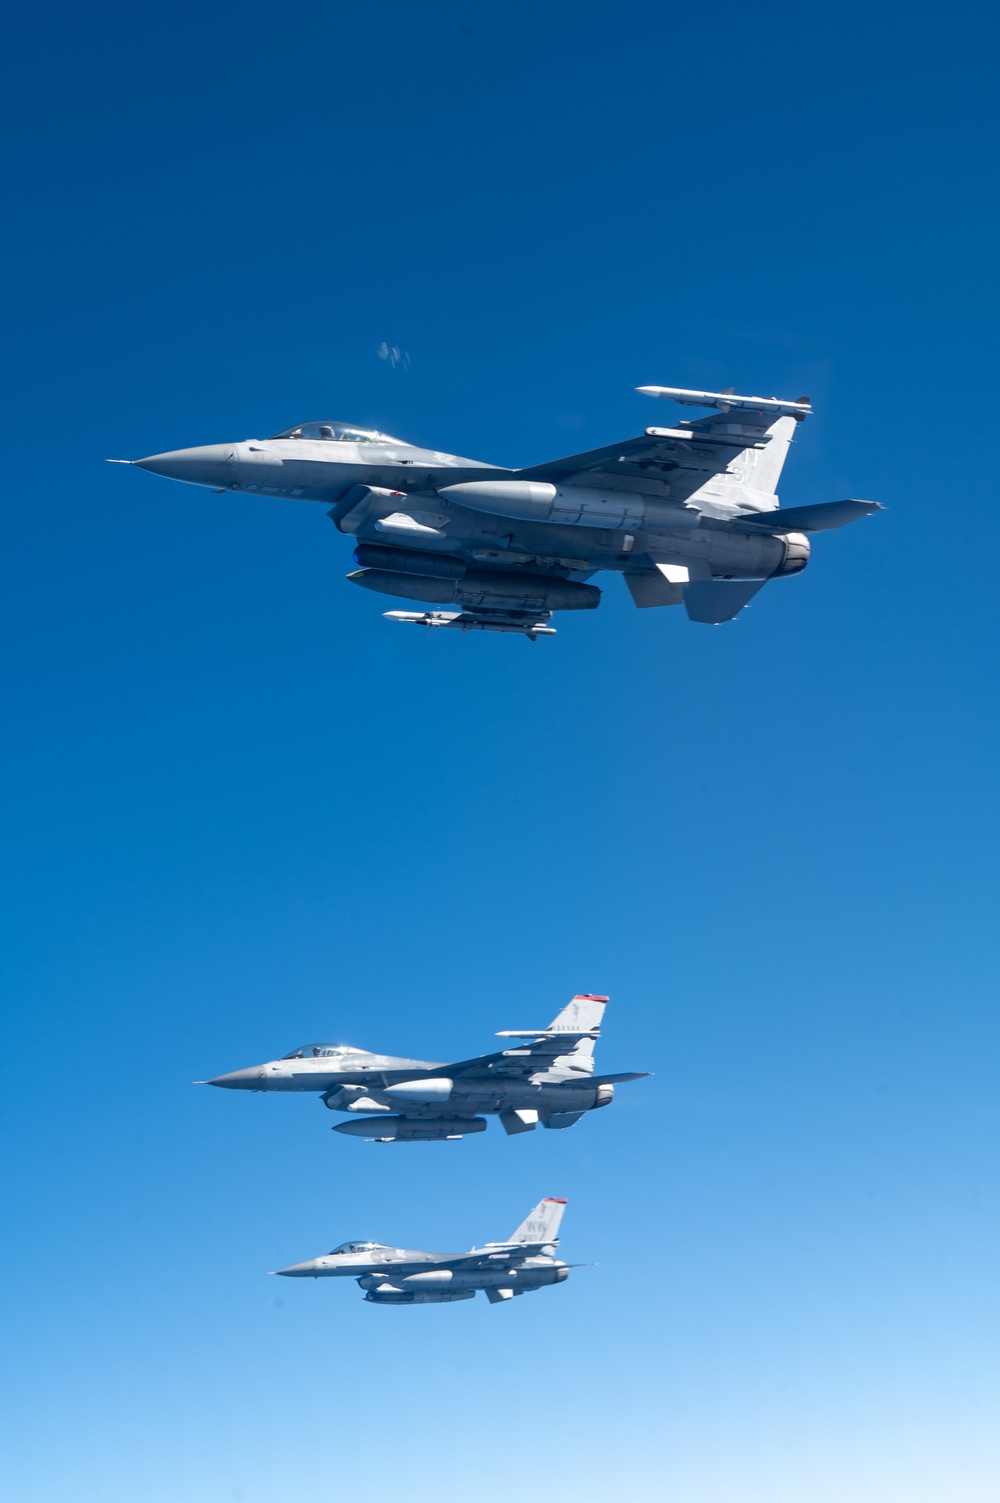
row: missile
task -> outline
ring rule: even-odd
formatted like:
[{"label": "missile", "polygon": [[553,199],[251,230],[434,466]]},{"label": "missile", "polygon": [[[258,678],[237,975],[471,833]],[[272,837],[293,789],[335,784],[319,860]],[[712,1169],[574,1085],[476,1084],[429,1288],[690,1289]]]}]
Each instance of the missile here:
[{"label": "missile", "polygon": [[383,613],[385,619],[432,628],[450,628],[466,631],[472,630],[493,631],[524,634],[532,638],[539,635],[556,635],[556,629],[541,622],[522,622],[473,616],[461,611],[448,612],[430,611],[424,612],[392,611]]},{"label": "missile", "polygon": [[808,397],[801,397],[794,400],[735,395],[732,391],[719,393],[658,386],[642,386],[635,389],[640,393],[659,398],[669,399],[681,404],[705,407],[715,407],[724,412],[734,409],[745,409],[774,414],[774,416],[790,415],[801,421],[813,411]]}]

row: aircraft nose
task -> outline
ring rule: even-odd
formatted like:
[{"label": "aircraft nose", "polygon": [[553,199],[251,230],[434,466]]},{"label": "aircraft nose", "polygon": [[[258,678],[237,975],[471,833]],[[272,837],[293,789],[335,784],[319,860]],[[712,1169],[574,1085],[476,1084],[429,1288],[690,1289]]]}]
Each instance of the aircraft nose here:
[{"label": "aircraft nose", "polygon": [[311,1260],[295,1265],[291,1265],[283,1269],[275,1271],[276,1276],[316,1276],[316,1260]]},{"label": "aircraft nose", "polygon": [[264,1090],[264,1074],[260,1067],[252,1067],[231,1072],[209,1079],[206,1083],[210,1085],[228,1088]]},{"label": "aircraft nose", "polygon": [[235,450],[232,444],[202,446],[162,453],[134,461],[137,466],[156,474],[190,483],[215,486],[228,486],[234,472]]}]

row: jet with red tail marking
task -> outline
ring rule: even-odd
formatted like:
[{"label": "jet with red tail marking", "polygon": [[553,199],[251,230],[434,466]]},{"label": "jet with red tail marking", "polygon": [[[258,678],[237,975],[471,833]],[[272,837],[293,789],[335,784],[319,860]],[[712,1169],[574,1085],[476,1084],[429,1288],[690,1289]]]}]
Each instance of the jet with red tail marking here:
[{"label": "jet with red tail marking", "polygon": [[325,1255],[275,1271],[283,1277],[355,1277],[368,1302],[385,1305],[441,1304],[472,1299],[477,1292],[484,1292],[491,1303],[505,1303],[514,1297],[565,1281],[571,1267],[556,1256],[559,1226],[567,1203],[564,1199],[549,1197],[539,1203],[506,1242],[487,1243],[464,1253],[449,1254],[402,1249],[371,1242],[345,1242]]},{"label": "jet with red tail marking", "polygon": [[302,1046],[280,1059],[218,1076],[205,1083],[222,1088],[260,1092],[317,1092],[328,1109],[345,1113],[347,1119],[333,1129],[341,1134],[382,1142],[443,1141],[486,1130],[486,1115],[496,1115],[510,1136],[537,1128],[564,1129],[574,1125],[585,1113],[610,1105],[616,1085],[644,1077],[650,1072],[595,1073],[594,1051],[608,997],[580,993],[542,1030],[503,1031],[497,1037],[518,1041],[496,1052],[451,1063],[436,1063],[372,1053],[343,1044],[319,1043]]}]

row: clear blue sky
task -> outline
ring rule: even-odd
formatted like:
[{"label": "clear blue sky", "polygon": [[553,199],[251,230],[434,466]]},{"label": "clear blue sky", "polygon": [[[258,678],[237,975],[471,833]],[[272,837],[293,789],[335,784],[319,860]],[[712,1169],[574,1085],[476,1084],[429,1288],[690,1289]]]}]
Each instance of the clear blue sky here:
[{"label": "clear blue sky", "polygon": [[[998,1492],[997,679],[995,12],[984,5],[337,5],[181,4],[26,8],[8,24],[4,580],[5,827],[3,1472],[17,1503],[285,1503],[316,1496],[656,1503],[993,1503]],[[813,396],[781,489],[785,504],[871,496],[886,512],[819,542],[805,575],[770,586],[733,626],[691,627],[679,611],[638,613],[614,579],[597,614],[563,618],[552,642],[422,633],[382,622],[380,600],[343,583],[351,551],[318,508],[211,494],[101,463],[335,416],[501,464],[527,464],[632,434],[668,415],[631,390],[648,382]],[[384,1149],[336,1138],[318,1102],[235,1097],[188,1084],[321,1037],[443,1059],[488,1047],[494,1029],[544,1023],[576,989],[611,993],[602,1064],[657,1072],[572,1132]],[[595,1266],[511,1308],[372,1309],[346,1284],[277,1285],[264,1272],[356,1236],[445,1248],[505,1235],[542,1194],[568,1195],[563,1252]],[[378,360],[382,341],[409,353],[406,371]]]}]

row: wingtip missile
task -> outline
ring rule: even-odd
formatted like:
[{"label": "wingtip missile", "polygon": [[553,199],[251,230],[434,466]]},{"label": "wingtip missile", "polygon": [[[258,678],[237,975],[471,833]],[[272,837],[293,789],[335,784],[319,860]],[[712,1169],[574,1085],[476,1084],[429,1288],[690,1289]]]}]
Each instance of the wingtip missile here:
[{"label": "wingtip missile", "polygon": [[767,397],[735,395],[731,389],[723,392],[713,392],[651,385],[637,387],[636,392],[658,398],[672,400],[680,404],[707,407],[715,407],[725,412],[731,409],[747,409],[772,413],[776,416],[789,415],[801,420],[813,412],[808,398],[798,398],[793,400]]},{"label": "wingtip missile", "polygon": [[496,1032],[495,1037],[502,1038],[536,1040],[556,1040],[569,1044],[578,1040],[591,1039],[596,1040],[600,1038],[600,1028],[584,1030],[543,1029],[539,1030],[505,1030]]}]

